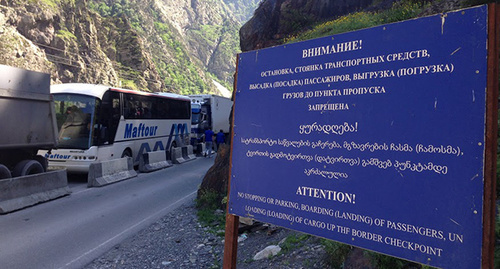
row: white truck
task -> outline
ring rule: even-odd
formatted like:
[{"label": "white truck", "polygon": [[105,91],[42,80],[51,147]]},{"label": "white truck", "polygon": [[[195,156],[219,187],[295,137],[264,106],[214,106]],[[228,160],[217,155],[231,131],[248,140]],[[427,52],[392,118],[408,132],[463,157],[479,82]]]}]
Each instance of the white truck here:
[{"label": "white truck", "polygon": [[210,128],[214,133],[218,133],[221,129],[227,136],[229,134],[230,126],[229,118],[233,103],[230,98],[208,94],[203,94],[199,95],[188,95],[191,100],[192,114],[191,135],[192,133],[192,144],[202,142],[205,130]]},{"label": "white truck", "polygon": [[37,154],[40,149],[50,150],[57,145],[58,132],[56,128],[56,121],[53,101],[50,92],[50,75],[3,65],[0,65],[0,120],[2,127],[0,134],[0,214],[5,214],[29,206],[70,194],[70,190],[68,186],[66,170],[53,171],[47,172],[47,159]]}]

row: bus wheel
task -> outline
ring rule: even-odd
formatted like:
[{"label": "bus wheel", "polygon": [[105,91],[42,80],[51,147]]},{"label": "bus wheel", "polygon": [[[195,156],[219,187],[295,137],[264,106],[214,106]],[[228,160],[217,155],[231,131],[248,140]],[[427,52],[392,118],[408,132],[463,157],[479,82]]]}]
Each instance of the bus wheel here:
[{"label": "bus wheel", "polygon": [[43,166],[38,161],[32,160],[23,160],[16,165],[12,173],[13,178],[14,177],[23,176],[36,174],[45,172],[44,171]]},{"label": "bus wheel", "polygon": [[11,178],[12,176],[10,170],[4,165],[0,164],[0,179],[4,179]]},{"label": "bus wheel", "polygon": [[128,157],[132,158],[132,153],[130,149],[125,149],[122,154],[121,158]]}]

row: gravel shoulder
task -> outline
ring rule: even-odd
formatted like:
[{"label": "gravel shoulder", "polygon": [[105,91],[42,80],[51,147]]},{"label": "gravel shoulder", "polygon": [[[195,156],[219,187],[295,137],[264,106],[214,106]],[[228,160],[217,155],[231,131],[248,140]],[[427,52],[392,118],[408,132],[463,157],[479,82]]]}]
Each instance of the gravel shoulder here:
[{"label": "gravel shoulder", "polygon": [[[224,247],[223,236],[214,234],[210,229],[201,225],[198,221],[194,201],[190,201],[162,218],[150,226],[111,249],[103,255],[83,268],[89,269],[114,268],[222,268],[223,251]],[[289,236],[298,237],[303,234],[297,232],[275,227],[271,229],[265,226],[246,234],[246,238],[238,244],[238,259],[237,268],[285,268],[289,269],[298,268],[324,268],[328,267],[322,262],[325,252],[318,238],[309,236],[298,244],[291,246],[283,240]],[[252,259],[255,254],[270,245],[280,245],[283,250],[276,256],[256,261]]]}]

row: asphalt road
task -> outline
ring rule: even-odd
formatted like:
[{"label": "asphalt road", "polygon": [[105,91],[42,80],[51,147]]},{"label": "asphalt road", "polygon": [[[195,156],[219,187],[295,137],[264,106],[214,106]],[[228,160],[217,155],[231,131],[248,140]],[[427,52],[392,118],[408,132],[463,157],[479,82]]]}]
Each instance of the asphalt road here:
[{"label": "asphalt road", "polygon": [[[193,199],[205,173],[213,164],[214,158],[198,158],[196,160],[151,173],[141,174],[137,177],[99,188],[87,188],[85,182],[72,181],[69,188],[73,191],[71,195],[8,214],[0,216],[0,268],[80,268],[101,255],[126,238],[133,235],[184,203]],[[69,176],[70,182],[73,176]]]}]

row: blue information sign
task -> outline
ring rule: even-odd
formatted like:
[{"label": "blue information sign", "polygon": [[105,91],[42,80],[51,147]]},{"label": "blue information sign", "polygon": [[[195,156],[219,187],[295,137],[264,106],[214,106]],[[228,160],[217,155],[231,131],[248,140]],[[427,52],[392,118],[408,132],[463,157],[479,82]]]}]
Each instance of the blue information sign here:
[{"label": "blue information sign", "polygon": [[367,249],[433,266],[448,268],[479,268],[481,263],[484,162],[487,43],[487,6],[474,8],[286,45],[239,54],[237,89],[235,100],[231,187],[229,213],[259,220]]}]

